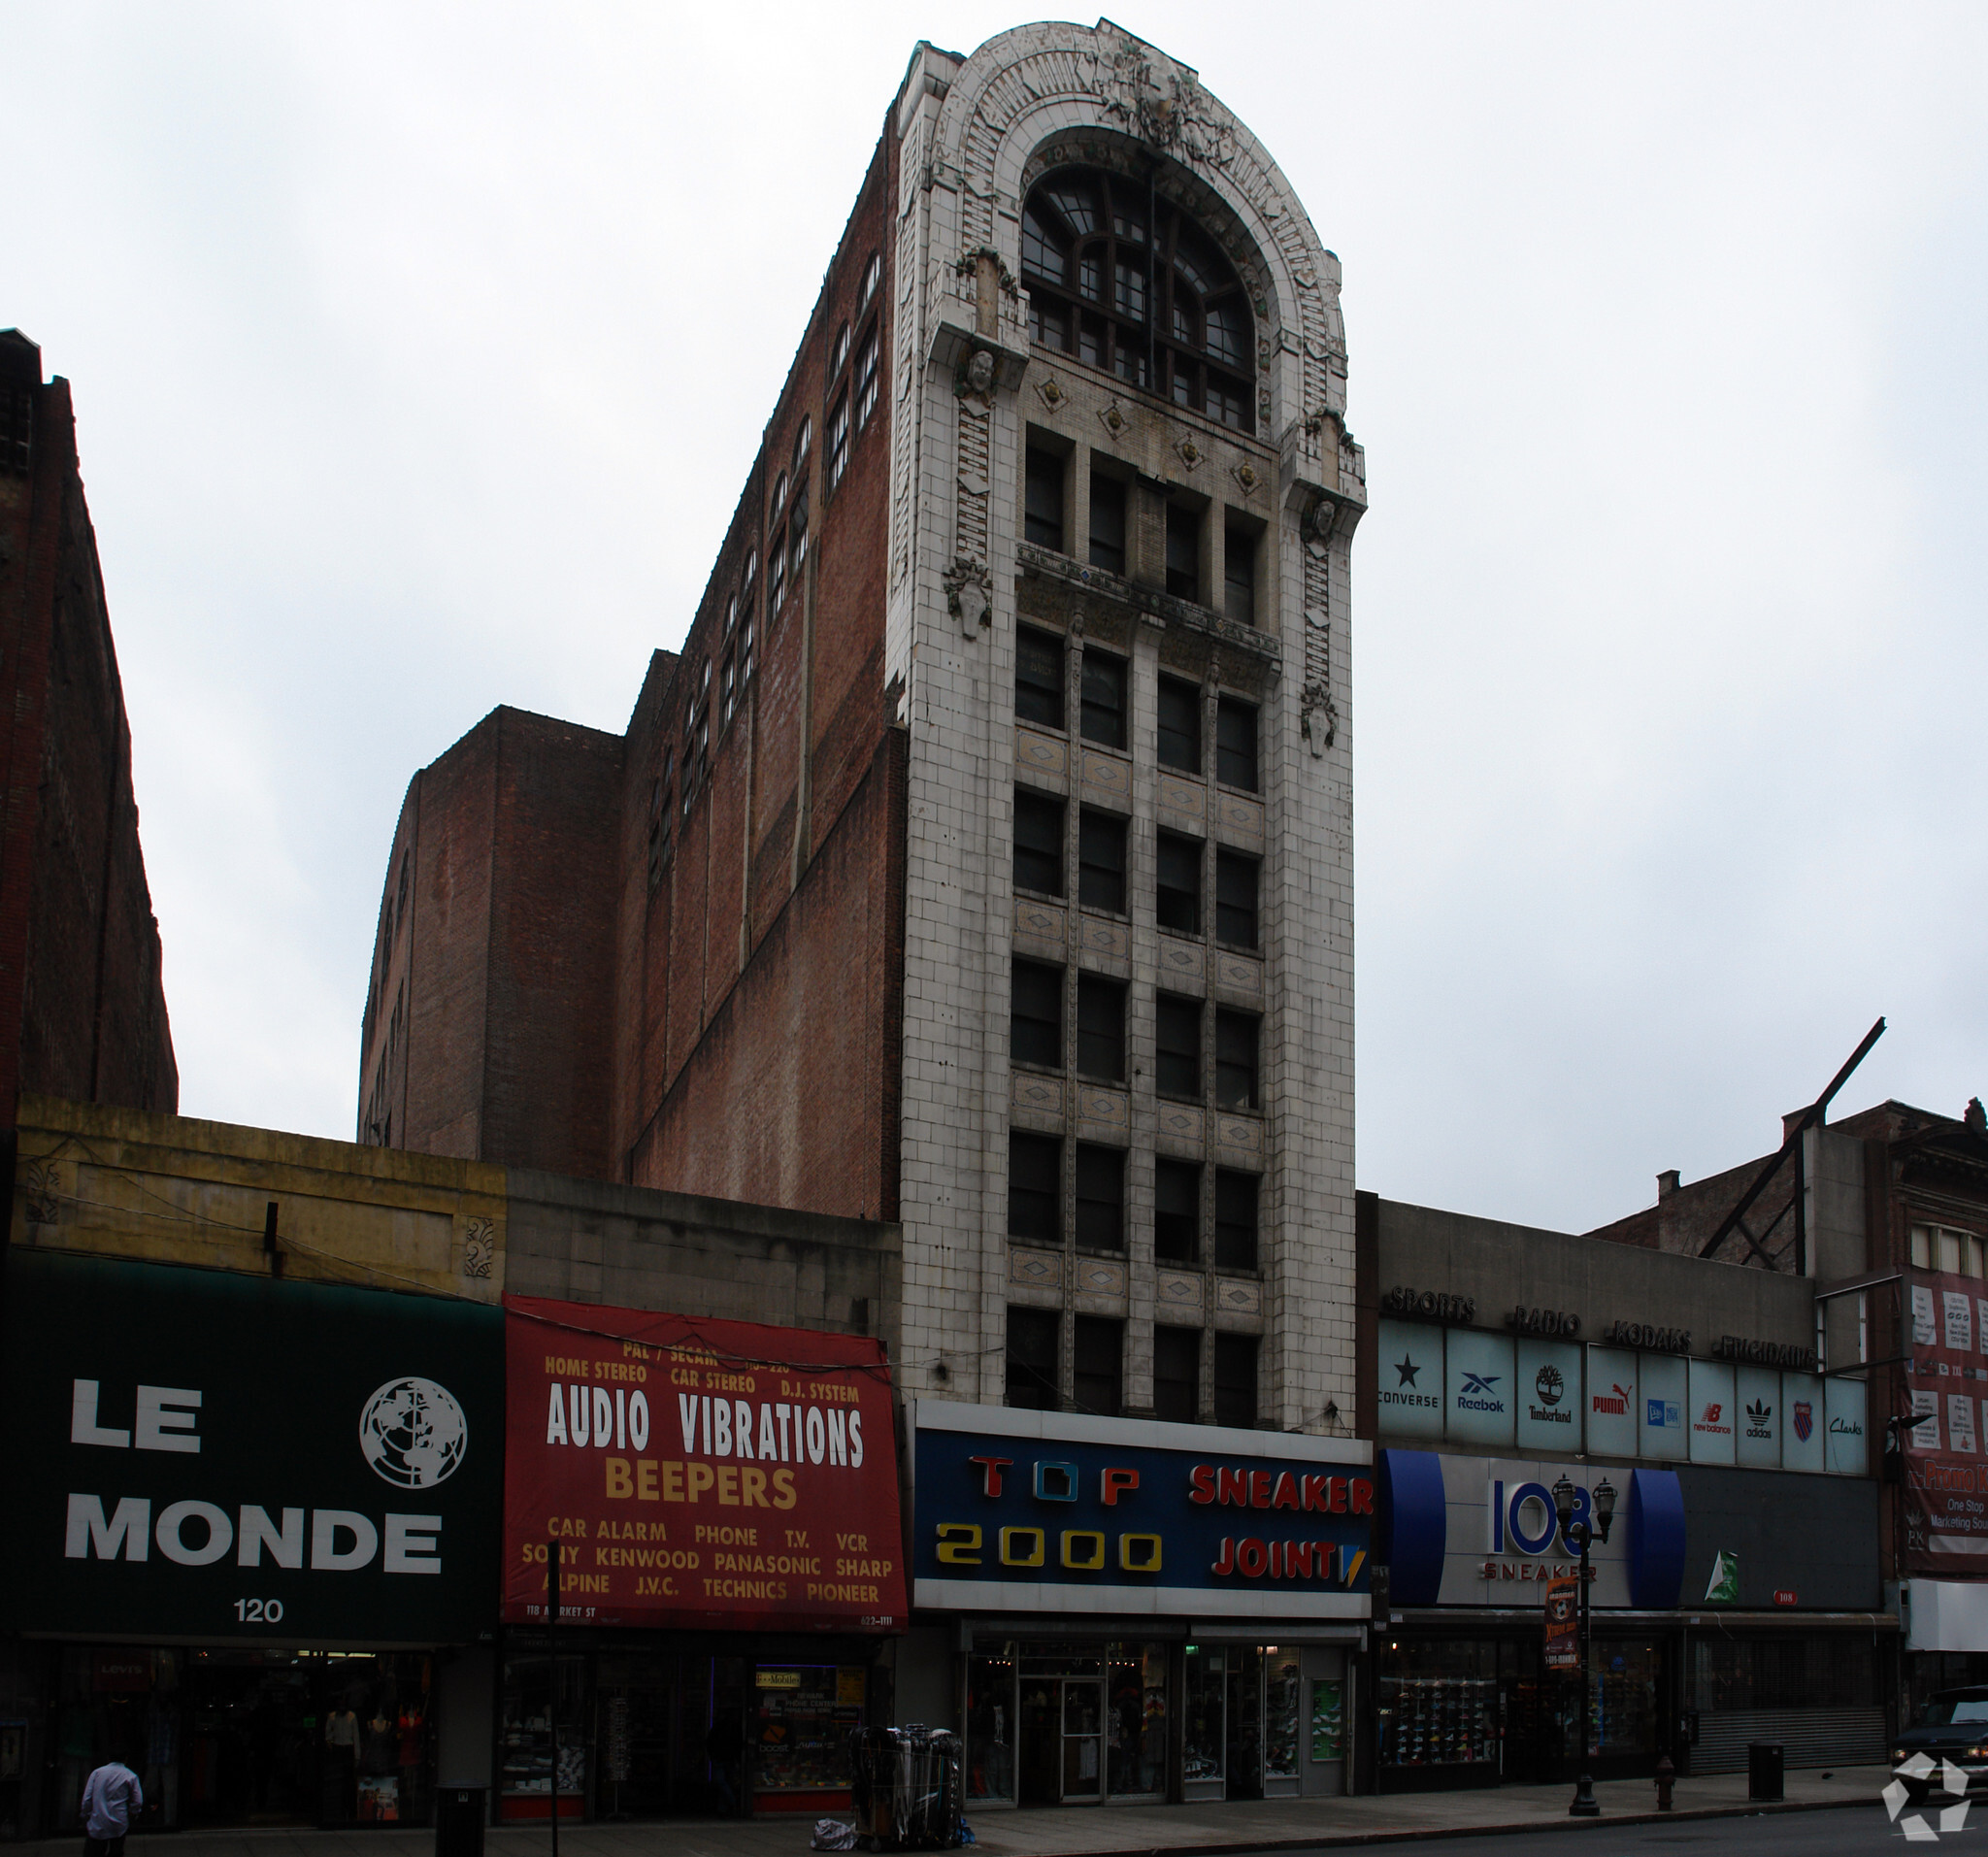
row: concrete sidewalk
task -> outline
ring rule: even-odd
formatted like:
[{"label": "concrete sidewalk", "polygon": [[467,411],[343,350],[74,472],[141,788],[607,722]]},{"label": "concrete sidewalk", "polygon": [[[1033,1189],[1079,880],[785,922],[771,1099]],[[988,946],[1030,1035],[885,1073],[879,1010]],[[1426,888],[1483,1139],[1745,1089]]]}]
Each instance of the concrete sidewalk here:
[{"label": "concrete sidewalk", "polygon": [[[1654,1786],[1647,1779],[1598,1782],[1601,1821],[1569,1819],[1570,1785],[1517,1786],[1455,1792],[1166,1807],[1109,1807],[969,1812],[968,1821],[988,1857],[1136,1857],[1378,1841],[1508,1831],[1564,1829],[1575,1834],[1587,1826],[1655,1815]],[[561,1857],[799,1857],[808,1850],[812,1818],[694,1819],[625,1825],[561,1824]],[[131,1857],[156,1842],[162,1857],[413,1857],[433,1851],[433,1832],[384,1830],[327,1832],[301,1829],[182,1833],[130,1840]],[[1876,1804],[1890,1770],[1874,1766],[1788,1774],[1782,1806],[1749,1806],[1744,1774],[1682,1779],[1675,1786],[1673,1818]],[[549,1857],[549,1826],[493,1828],[486,1835],[488,1857]],[[51,1857],[75,1857],[76,1839],[19,1846]]]}]

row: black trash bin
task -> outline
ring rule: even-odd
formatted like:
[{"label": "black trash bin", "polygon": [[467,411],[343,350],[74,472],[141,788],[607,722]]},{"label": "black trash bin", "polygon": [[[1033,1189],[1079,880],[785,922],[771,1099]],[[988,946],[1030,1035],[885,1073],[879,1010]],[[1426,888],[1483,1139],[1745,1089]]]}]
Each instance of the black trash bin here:
[{"label": "black trash bin", "polygon": [[435,1797],[436,1857],[482,1857],[486,1812],[486,1788],[480,1787],[438,1786]]},{"label": "black trash bin", "polygon": [[1748,1742],[1749,1801],[1774,1802],[1783,1800],[1784,1746],[1779,1743]]}]

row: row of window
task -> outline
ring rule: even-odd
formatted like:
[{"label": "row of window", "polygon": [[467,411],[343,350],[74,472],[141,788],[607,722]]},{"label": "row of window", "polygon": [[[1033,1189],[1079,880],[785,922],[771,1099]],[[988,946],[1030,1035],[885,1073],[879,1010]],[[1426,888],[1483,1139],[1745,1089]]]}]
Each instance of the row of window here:
[{"label": "row of window", "polygon": [[[1067,647],[1061,636],[1025,625],[1016,630],[1015,712],[1017,719],[1059,732],[1068,731]],[[1087,644],[1081,649],[1077,726],[1081,740],[1122,751],[1130,747],[1130,664],[1128,658]],[[1158,760],[1162,766],[1200,777],[1204,770],[1203,692],[1201,685],[1163,674],[1158,679],[1156,705]],[[1223,693],[1216,701],[1214,773],[1219,783],[1251,792],[1259,789],[1258,709],[1242,699]]]},{"label": "row of window", "polygon": [[[1033,545],[1057,553],[1075,553],[1066,545],[1066,481],[1069,460],[1044,447],[1030,446],[1025,452],[1024,496],[1024,539]],[[1087,557],[1089,565],[1122,577],[1129,571],[1127,505],[1132,486],[1110,472],[1093,465],[1089,480]],[[1229,514],[1223,521],[1221,610],[1226,617],[1245,625],[1256,625],[1257,555],[1261,530]],[[1170,502],[1165,518],[1165,588],[1170,595],[1194,603],[1202,603],[1203,514],[1191,507]]]},{"label": "row of window", "polygon": [[1915,1224],[1909,1231],[1910,1261],[1912,1268],[1978,1277],[1988,1277],[1988,1241],[1975,1234],[1951,1228]]},{"label": "row of window", "polygon": [[[1011,966],[1010,1056],[1012,1061],[1059,1071],[1065,1066],[1064,1028],[1065,968],[1018,957]],[[1087,1080],[1122,1086],[1126,1078],[1126,982],[1082,971],[1077,977],[1076,1074]],[[1199,1103],[1205,1092],[1204,1023],[1208,1009],[1202,1001],[1161,991],[1155,997],[1154,1078],[1159,1096]],[[1222,1007],[1212,1010],[1215,1105],[1224,1111],[1259,1109],[1260,1020],[1257,1015]]]},{"label": "row of window", "polygon": [[[1059,1386],[1063,1316],[1058,1311],[1012,1306],[1007,1310],[1006,1404],[1012,1409],[1050,1410],[1065,1409]],[[1111,1318],[1077,1314],[1074,1320],[1071,1408],[1079,1412],[1115,1417],[1123,1413],[1124,1323]],[[1202,1418],[1202,1330],[1156,1325],[1153,1331],[1153,1417],[1163,1421],[1193,1424]],[[1257,1422],[1258,1340],[1252,1336],[1218,1333],[1211,1338],[1211,1422],[1250,1430]]]},{"label": "row of window", "polygon": [[[1012,1129],[1010,1138],[1008,1230],[1010,1238],[1053,1248],[1063,1244],[1063,1139]],[[1075,1143],[1075,1242],[1088,1252],[1122,1253],[1126,1250],[1125,1150],[1098,1144]],[[1158,1262],[1196,1266],[1204,1261],[1202,1231],[1203,1164],[1156,1156],[1154,1207],[1150,1236]],[[1260,1177],[1242,1170],[1214,1168],[1213,1224],[1206,1258],[1218,1270],[1248,1273],[1259,1269]]]},{"label": "row of window", "polygon": [[[1014,791],[1013,878],[1016,888],[1054,899],[1065,897],[1065,828],[1068,805],[1061,797],[1019,787]],[[1078,807],[1078,900],[1081,907],[1126,915],[1128,821],[1121,815],[1083,806]],[[1155,913],[1158,927],[1186,936],[1201,936],[1204,926],[1204,842],[1162,829],[1156,833]],[[1260,946],[1260,859],[1220,846],[1215,852],[1214,929],[1218,943],[1254,952]]]},{"label": "row of window", "polygon": [[[802,416],[789,466],[776,476],[768,503],[767,605],[769,623],[779,614],[790,587],[801,585],[810,542],[807,472],[812,450],[812,416]],[[717,721],[720,732],[729,725],[754,675],[759,559],[757,547],[747,550],[739,584],[726,601],[716,678]],[[862,432],[877,405],[881,315],[878,315],[863,334],[851,379],[841,387],[830,415],[826,488],[832,495],[846,470],[851,432]],[[682,751],[681,813],[686,818],[710,772],[713,664],[708,655],[686,714]],[[671,792],[675,777],[674,754],[667,750],[652,794],[649,839],[649,886],[654,890],[669,858]],[[875,303],[880,282],[880,254],[872,254],[861,277],[855,317],[859,323]],[[834,392],[849,357],[851,324],[844,322],[832,351],[827,387]]]}]

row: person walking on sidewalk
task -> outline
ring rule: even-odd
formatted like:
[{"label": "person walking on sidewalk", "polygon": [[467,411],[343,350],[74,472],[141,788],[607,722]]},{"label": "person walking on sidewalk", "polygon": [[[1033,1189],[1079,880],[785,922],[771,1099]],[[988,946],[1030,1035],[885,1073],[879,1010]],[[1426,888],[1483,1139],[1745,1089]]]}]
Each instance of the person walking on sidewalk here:
[{"label": "person walking on sidewalk", "polygon": [[82,1807],[85,1835],[84,1845],[85,1857],[123,1857],[124,1842],[133,1814],[143,1808],[142,1787],[135,1773],[115,1756],[89,1774],[83,1793]]}]

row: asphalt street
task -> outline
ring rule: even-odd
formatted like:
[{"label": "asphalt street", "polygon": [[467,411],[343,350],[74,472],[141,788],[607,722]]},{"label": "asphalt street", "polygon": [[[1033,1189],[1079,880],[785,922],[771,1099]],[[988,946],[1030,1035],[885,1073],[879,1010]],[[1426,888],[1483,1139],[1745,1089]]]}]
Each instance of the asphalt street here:
[{"label": "asphalt street", "polygon": [[[1612,1825],[1607,1821],[1440,1839],[1418,1839],[1403,1847],[1419,1857],[1725,1857],[1725,1853],[1744,1853],[1746,1857],[1851,1857],[1868,1852],[1936,1851],[1943,1847],[1988,1854],[1988,1801],[1976,1801],[1964,1828],[1930,1840],[1908,1841],[1881,1806],[1652,1823]],[[1318,1846],[1320,1857],[1344,1857],[1347,1845]],[[1310,1857],[1285,1847],[1275,1857]],[[1929,1828],[1937,1827],[1937,1814],[1928,1818]]]}]

